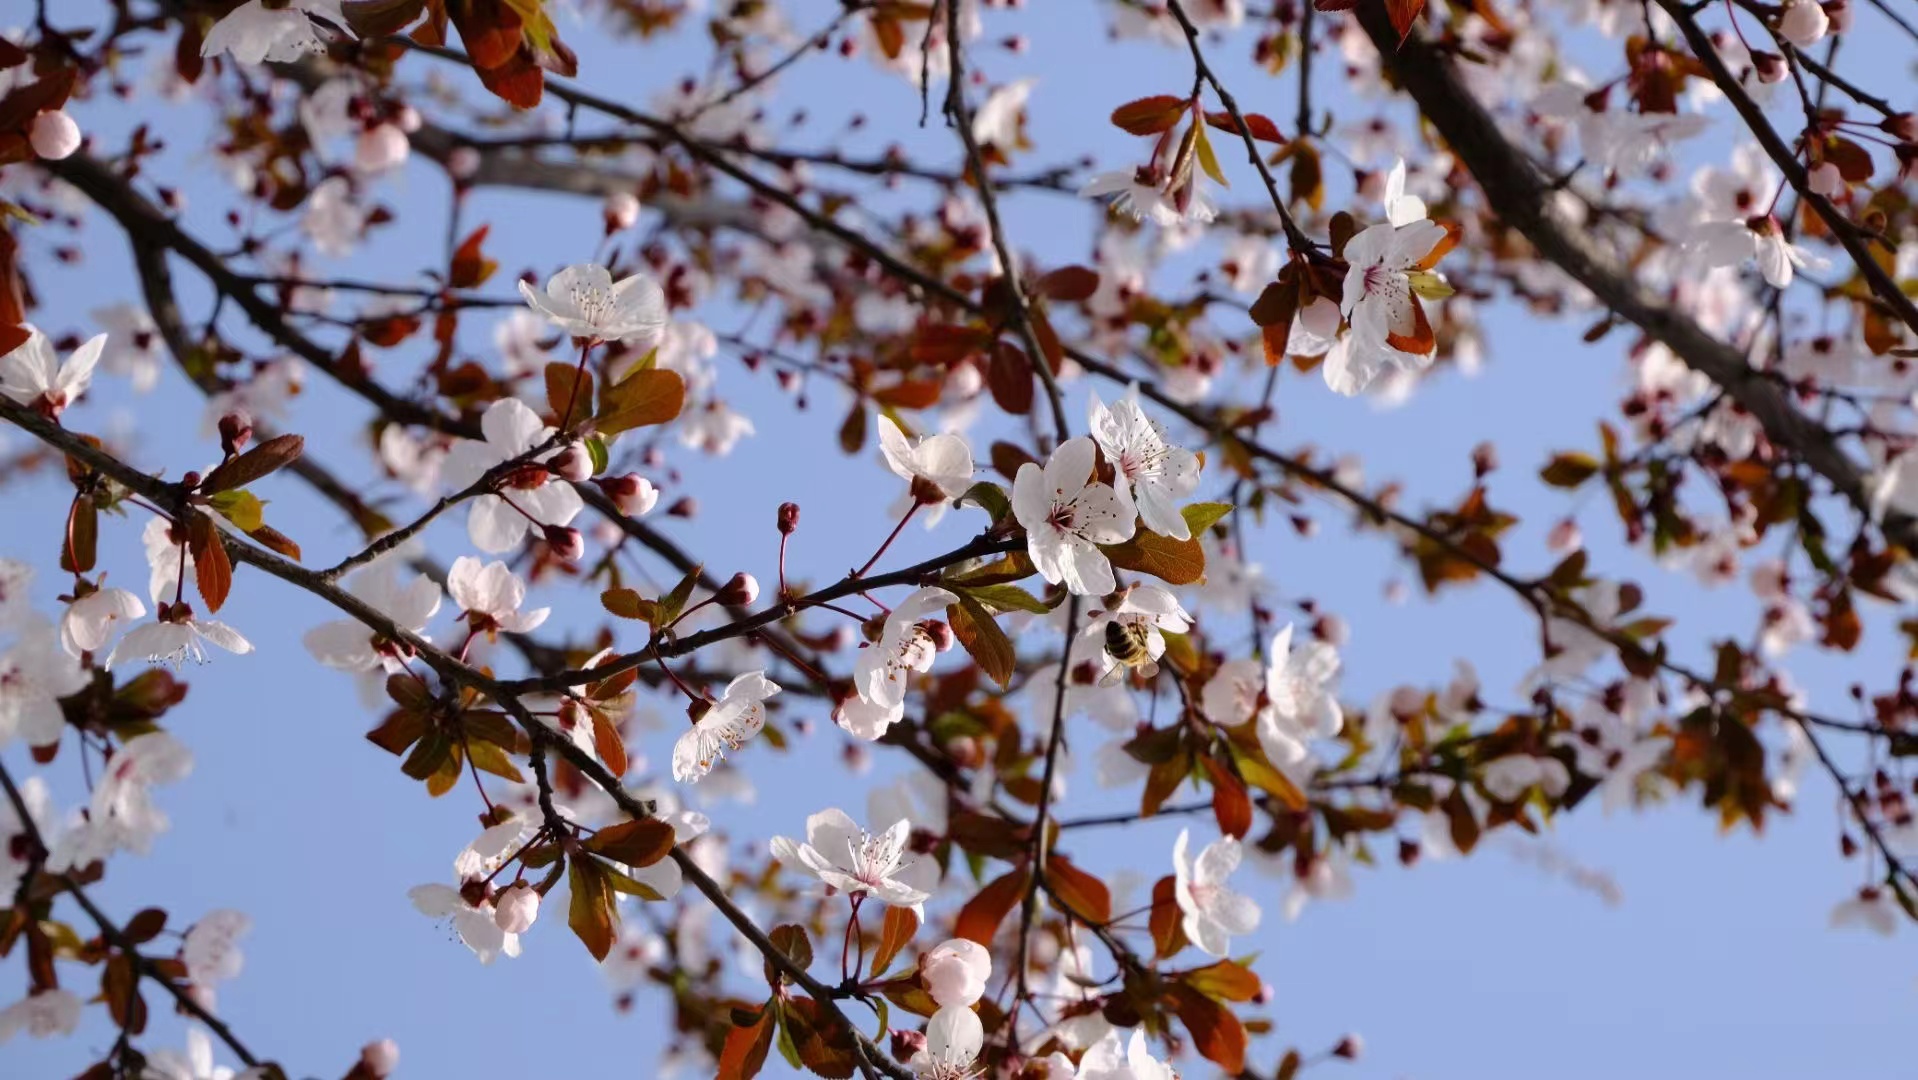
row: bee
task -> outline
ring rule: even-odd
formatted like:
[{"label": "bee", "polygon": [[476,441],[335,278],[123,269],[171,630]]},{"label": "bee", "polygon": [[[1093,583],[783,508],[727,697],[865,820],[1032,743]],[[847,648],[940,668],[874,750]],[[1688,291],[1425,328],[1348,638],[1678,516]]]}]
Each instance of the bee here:
[{"label": "bee", "polygon": [[1105,626],[1105,652],[1113,662],[1100,681],[1099,686],[1110,686],[1119,682],[1128,669],[1136,669],[1146,680],[1155,677],[1159,667],[1150,656],[1149,642],[1150,624],[1143,620],[1112,619]]}]

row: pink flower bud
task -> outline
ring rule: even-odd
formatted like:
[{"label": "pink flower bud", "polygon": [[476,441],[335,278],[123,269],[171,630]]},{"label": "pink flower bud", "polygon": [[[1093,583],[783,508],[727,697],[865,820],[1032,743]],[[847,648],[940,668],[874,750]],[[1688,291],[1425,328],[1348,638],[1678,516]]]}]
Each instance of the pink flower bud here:
[{"label": "pink flower bud", "polygon": [[45,160],[61,160],[73,154],[81,145],[81,132],[76,122],[62,110],[53,110],[39,113],[30,124],[28,135],[31,147],[36,155]]},{"label": "pink flower bud", "polygon": [[953,633],[946,623],[935,620],[927,620],[918,624],[927,634],[938,652],[945,652],[951,649],[955,641]]},{"label": "pink flower bud", "polygon": [[1825,36],[1830,26],[1830,19],[1825,11],[1816,0],[1787,0],[1779,19],[1779,33],[1798,47],[1805,48],[1814,44]]},{"label": "pink flower bud", "polygon": [[499,894],[495,901],[495,923],[502,932],[514,934],[523,933],[533,925],[537,916],[540,900],[539,893],[523,881],[510,886]]},{"label": "pink flower bud", "polygon": [[603,209],[603,216],[607,233],[611,234],[631,227],[637,222],[641,209],[640,201],[633,193],[626,191],[616,191],[607,196]]},{"label": "pink flower bud", "polygon": [[391,123],[382,123],[364,131],[357,141],[355,151],[355,167],[361,172],[374,173],[387,171],[403,164],[410,153],[410,144],[404,132]]},{"label": "pink flower bud", "polygon": [[1888,117],[1880,123],[1880,128],[1905,143],[1918,143],[1918,113],[1902,112]]},{"label": "pink flower bud", "polygon": [[591,478],[593,471],[592,456],[583,442],[573,441],[551,460],[550,467],[554,473],[564,479],[573,482],[582,482]]},{"label": "pink flower bud", "polygon": [[1782,55],[1770,52],[1753,50],[1752,60],[1759,82],[1767,84],[1775,84],[1787,78],[1789,74],[1789,67]]},{"label": "pink flower bud", "polygon": [[924,1033],[910,1030],[895,1030],[891,1032],[890,1049],[896,1060],[906,1061],[925,1049],[926,1038]]},{"label": "pink flower bud", "polygon": [[1845,185],[1838,166],[1831,162],[1826,161],[1811,169],[1808,175],[1808,187],[1812,192],[1828,198],[1834,198],[1844,191]]},{"label": "pink flower bud", "polygon": [[482,160],[478,151],[470,146],[460,146],[451,151],[446,160],[446,169],[454,179],[462,181],[469,180],[477,173]]},{"label": "pink flower bud", "polygon": [[1568,517],[1557,523],[1550,532],[1547,539],[1548,549],[1557,554],[1568,554],[1581,548],[1583,544],[1582,533],[1576,520]]},{"label": "pink flower bud", "polygon": [[563,526],[545,525],[544,536],[547,543],[557,557],[568,562],[577,562],[585,553],[584,536],[578,529]]},{"label": "pink flower bud", "polygon": [[363,1047],[360,1062],[367,1074],[375,1080],[381,1080],[389,1075],[397,1068],[399,1052],[396,1042],[389,1038],[370,1042]]},{"label": "pink flower bud", "polygon": [[598,482],[603,491],[612,499],[621,513],[634,518],[643,516],[653,509],[659,498],[658,490],[649,480],[637,474],[626,474],[618,477],[603,478]]},{"label": "pink flower bud", "polygon": [[1830,20],[1830,30],[1835,33],[1842,33],[1850,30],[1853,22],[1853,13],[1849,0],[1830,0],[1823,6]]},{"label": "pink flower bud", "polygon": [[423,119],[418,111],[410,105],[403,105],[396,111],[393,121],[400,131],[407,134],[417,132],[423,125]]},{"label": "pink flower bud", "polygon": [[796,529],[799,521],[800,511],[798,504],[791,502],[785,502],[780,505],[777,512],[777,529],[783,535],[791,535]]},{"label": "pink flower bud", "polygon": [[249,442],[253,433],[250,418],[246,413],[239,411],[223,414],[218,423],[218,430],[221,441],[223,452],[229,456],[239,453]]},{"label": "pink flower bud", "polygon": [[984,947],[967,939],[952,939],[938,946],[921,959],[920,976],[934,1000],[943,1008],[969,1008],[982,997],[991,971],[991,957]]},{"label": "pink flower bud", "polygon": [[752,575],[741,572],[735,574],[721,589],[718,594],[719,603],[728,606],[743,606],[753,604],[759,594],[759,585]]},{"label": "pink flower bud", "polygon": [[1333,1050],[1335,1056],[1349,1060],[1357,1060],[1363,1053],[1363,1040],[1358,1034],[1354,1033],[1345,1036]]}]

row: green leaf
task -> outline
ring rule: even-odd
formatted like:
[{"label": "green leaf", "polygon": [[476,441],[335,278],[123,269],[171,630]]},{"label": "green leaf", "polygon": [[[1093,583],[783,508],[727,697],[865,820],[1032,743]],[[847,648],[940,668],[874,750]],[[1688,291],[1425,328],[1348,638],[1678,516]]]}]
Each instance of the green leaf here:
[{"label": "green leaf", "polygon": [[598,435],[591,435],[584,440],[593,468],[593,475],[598,476],[607,469],[610,459],[608,447],[603,439]]},{"label": "green leaf", "polygon": [[1575,452],[1557,453],[1540,472],[1541,479],[1549,485],[1561,488],[1576,488],[1598,472],[1601,465],[1589,455]]},{"label": "green leaf", "polygon": [[1205,125],[1197,125],[1196,148],[1198,159],[1206,174],[1223,187],[1230,187],[1229,182],[1221,169],[1207,134]]},{"label": "green leaf", "polygon": [[1008,495],[1002,487],[988,481],[980,481],[975,483],[955,501],[955,507],[962,508],[972,504],[986,511],[995,523],[1008,519],[1012,514],[1012,508]]},{"label": "green leaf", "polygon": [[1007,686],[1015,666],[1015,652],[1011,643],[992,616],[976,599],[962,593],[959,603],[947,607],[948,621],[956,637],[977,662],[982,670],[1002,687]]},{"label": "green leaf", "polygon": [[697,585],[704,566],[696,566],[685,575],[672,591],[658,601],[658,624],[663,626],[672,624],[684,610],[693,590]]},{"label": "green leaf", "polygon": [[1047,613],[1052,608],[1041,600],[1022,589],[1010,584],[963,587],[958,591],[999,612],[1024,611],[1039,614]]},{"label": "green leaf", "polygon": [[209,500],[211,507],[243,531],[249,533],[263,526],[263,502],[244,488],[216,493]]},{"label": "green leaf", "polygon": [[1230,503],[1214,502],[1188,504],[1181,512],[1192,536],[1196,537],[1211,527],[1234,509]]},{"label": "green leaf", "polygon": [[633,589],[621,587],[606,590],[601,596],[602,605],[609,613],[622,618],[640,620],[657,625],[660,613],[660,604],[644,599]]},{"label": "green leaf", "polygon": [[569,861],[568,880],[571,895],[568,924],[596,960],[603,961],[610,952],[615,938],[616,899],[608,870],[598,860],[583,856],[576,856]]},{"label": "green leaf", "polygon": [[1037,571],[1025,551],[1013,551],[988,564],[943,578],[943,584],[956,588],[968,588],[1013,582],[1030,576]]}]

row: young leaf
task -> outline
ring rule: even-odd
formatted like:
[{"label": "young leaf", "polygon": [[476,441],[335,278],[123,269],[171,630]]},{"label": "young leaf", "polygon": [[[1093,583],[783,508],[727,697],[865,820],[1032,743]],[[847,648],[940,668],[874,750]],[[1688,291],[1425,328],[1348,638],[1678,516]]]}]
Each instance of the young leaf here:
[{"label": "young leaf", "polygon": [[1203,579],[1205,564],[1204,553],[1196,538],[1182,541],[1171,539],[1141,528],[1131,539],[1119,544],[1100,547],[1114,567],[1153,575],[1173,585],[1195,584]]},{"label": "young leaf", "polygon": [[481,249],[490,229],[490,225],[482,225],[464,239],[455,252],[451,264],[448,283],[452,288],[472,288],[484,283],[499,268],[497,260],[486,258]]},{"label": "young leaf", "polygon": [[676,371],[654,368],[633,372],[620,382],[607,388],[602,396],[600,412],[594,423],[598,433],[607,437],[642,426],[664,424],[676,418],[684,407],[686,387],[683,379]]},{"label": "young leaf", "polygon": [[582,845],[588,851],[634,868],[649,866],[665,857],[674,847],[675,834],[671,825],[657,817],[622,822],[600,830]]},{"label": "young leaf", "polygon": [[609,881],[607,871],[599,861],[590,857],[575,855],[568,863],[568,882],[571,895],[568,924],[596,960],[603,961],[610,952],[615,939],[616,897]]},{"label": "young leaf", "polygon": [[1173,126],[1190,103],[1187,99],[1169,95],[1157,95],[1135,100],[1120,106],[1111,115],[1111,122],[1131,134],[1141,136],[1160,134]]},{"label": "young leaf", "polygon": [[1191,987],[1180,983],[1172,983],[1170,993],[1180,1020],[1191,1034],[1195,1048],[1229,1075],[1239,1074],[1244,1068],[1247,1037],[1243,1025],[1229,1009]]},{"label": "young leaf", "polygon": [[624,776],[629,766],[628,755],[622,738],[613,722],[603,709],[589,706],[585,709],[591,718],[595,753],[614,776]]},{"label": "young leaf", "polygon": [[303,436],[288,434],[269,439],[240,455],[217,466],[202,479],[199,489],[202,494],[211,495],[245,486],[291,463],[302,455],[304,446]]},{"label": "young leaf", "polygon": [[728,1032],[718,1062],[716,1080],[752,1080],[762,1068],[770,1050],[776,1025],[774,1004],[769,1002],[750,1026],[734,1027]]},{"label": "young leaf", "polygon": [[1155,955],[1160,958],[1168,958],[1180,952],[1188,942],[1183,929],[1183,914],[1176,901],[1176,879],[1168,874],[1156,882],[1152,891],[1152,906],[1149,918],[1149,929],[1155,945]]},{"label": "young leaf", "polygon": [[1110,892],[1105,883],[1097,877],[1079,868],[1063,857],[1055,854],[1046,861],[1045,878],[1048,889],[1076,916],[1096,924],[1103,924],[1111,920],[1111,905]]},{"label": "young leaf", "polygon": [[83,573],[93,570],[97,557],[98,517],[97,506],[92,495],[76,495],[71,506],[67,542],[62,546],[59,564],[62,570],[72,573]]},{"label": "young leaf", "polygon": [[999,612],[1024,611],[1036,614],[1044,614],[1052,610],[1046,603],[1022,589],[1009,583],[962,588],[962,593]]},{"label": "young leaf", "polygon": [[978,601],[967,595],[961,595],[959,603],[947,607],[948,621],[957,639],[973,657],[983,671],[1002,687],[1007,686],[1013,672],[1016,658],[1012,644],[992,616]]},{"label": "young leaf", "polygon": [[[594,384],[592,374],[573,363],[549,362],[544,369],[544,382],[548,408],[554,417],[565,416],[570,401],[576,416],[580,410],[579,405],[591,403]],[[576,374],[578,382],[577,391],[575,385]]]},{"label": "young leaf", "polygon": [[1229,187],[1229,183],[1219,164],[1204,125],[1195,125],[1195,147],[1199,162],[1206,174],[1223,187]]},{"label": "young leaf", "polygon": [[633,589],[620,587],[606,590],[601,595],[602,606],[611,614],[622,618],[640,620],[652,623],[658,619],[659,605],[652,601],[644,599]]},{"label": "young leaf", "polygon": [[871,969],[875,974],[885,972],[893,959],[909,944],[919,927],[919,918],[909,907],[888,906],[883,920],[878,948],[873,960]]},{"label": "young leaf", "polygon": [[212,508],[243,531],[249,533],[263,526],[263,502],[244,488],[220,492],[210,498],[209,503]]},{"label": "young leaf", "polygon": [[1401,46],[1409,35],[1415,21],[1425,5],[1425,0],[1385,0],[1386,10],[1394,29],[1398,32]]},{"label": "young leaf", "polygon": [[223,605],[230,591],[232,580],[232,566],[217,528],[212,518],[200,513],[192,513],[188,519],[189,535],[188,547],[194,559],[196,585],[205,603],[209,614],[217,612]]},{"label": "young leaf", "polygon": [[969,939],[989,947],[1001,923],[1011,910],[1023,900],[1031,878],[1030,868],[1021,866],[992,881],[962,907],[955,921],[955,936]]}]

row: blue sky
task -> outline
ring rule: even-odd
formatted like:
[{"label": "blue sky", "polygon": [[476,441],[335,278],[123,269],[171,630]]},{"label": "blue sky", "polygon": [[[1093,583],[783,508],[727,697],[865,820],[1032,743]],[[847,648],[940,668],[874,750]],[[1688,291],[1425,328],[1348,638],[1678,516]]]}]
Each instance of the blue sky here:
[{"label": "blue sky", "polygon": [[[1624,896],[1614,908],[1492,843],[1464,862],[1360,870],[1352,901],[1311,905],[1295,924],[1277,917],[1283,882],[1241,872],[1268,919],[1255,940],[1278,1032],[1253,1044],[1252,1065],[1267,1071],[1290,1044],[1312,1053],[1357,1030],[1368,1044],[1360,1063],[1316,1066],[1326,1075],[1444,1079],[1895,1075],[1918,976],[1910,931],[1890,940],[1826,930],[1827,910],[1860,881],[1838,854],[1831,787],[1813,777],[1795,815],[1774,819],[1763,838],[1724,834],[1691,802],[1607,818],[1591,805],[1560,821],[1544,842],[1565,858],[1609,874]],[[168,723],[198,757],[193,777],[158,794],[175,826],[146,858],[121,856],[95,894],[115,914],[159,903],[182,925],[211,908],[235,907],[254,916],[244,975],[222,989],[220,1010],[254,1050],[304,1076],[342,1073],[368,1038],[397,1038],[406,1076],[631,1068],[646,1076],[662,1036],[662,996],[642,991],[636,1012],[622,1016],[555,907],[527,937],[525,956],[486,968],[406,902],[407,887],[440,878],[475,830],[470,791],[432,801],[361,735],[373,722],[349,679],[312,664],[299,635],[332,615],[318,601],[242,569],[224,618],[252,638],[258,651],[187,672],[193,690]],[[1393,411],[1330,395],[1316,375],[1282,379],[1275,442],[1362,454],[1370,479],[1402,479],[1415,508],[1454,502],[1469,485],[1471,447],[1492,438],[1506,467],[1491,480],[1494,501],[1526,518],[1505,546],[1512,566],[1545,570],[1544,530],[1575,504],[1534,480],[1551,450],[1588,447],[1625,387],[1622,332],[1590,347],[1577,340],[1588,320],[1553,323],[1498,305],[1487,316],[1488,364],[1476,378],[1446,372]],[[794,498],[806,512],[791,558],[795,574],[826,581],[883,537],[896,485],[874,460],[845,460],[831,440],[845,403],[821,385],[806,411],[722,353],[722,390],[759,426],[731,457],[713,462],[671,450],[700,515],[664,526],[721,575],[739,568],[773,580],[773,507]],[[1388,605],[1383,584],[1409,576],[1377,537],[1351,540],[1341,508],[1313,503],[1319,538],[1271,527],[1253,551],[1285,602],[1308,596],[1351,621],[1344,696],[1359,706],[1398,683],[1443,683],[1457,656],[1472,660],[1499,701],[1535,658],[1531,617],[1503,593],[1475,588]],[[973,63],[995,80],[1038,74],[1031,121],[1036,166],[1092,153],[1103,167],[1126,167],[1138,148],[1103,119],[1121,101],[1190,86],[1185,52],[1146,44],[1107,45],[1093,4],[1056,0],[992,17]],[[956,161],[956,140],[937,122],[917,131],[918,94],[867,64],[817,56],[788,79],[776,119],[803,102],[813,119],[780,135],[782,145],[879,153],[893,139],[936,162]],[[852,790],[835,767],[843,736],[813,709],[814,731],[784,759],[768,749],[746,756],[758,801],[710,808],[737,848],[757,856],[770,835],[801,833],[805,814],[836,804],[862,818],[866,787],[898,772],[887,758]],[[502,294],[512,273],[588,259],[599,236],[595,202],[491,191],[476,198],[465,220],[490,223]],[[208,112],[146,96],[76,105],[81,124],[112,147],[134,123],[149,122],[173,144],[153,173],[187,192],[191,228],[218,240],[226,190],[202,158]],[[1680,655],[1700,656],[1707,633],[1749,634],[1757,606],[1735,587],[1711,592],[1626,550],[1602,499],[1580,515],[1596,566],[1645,582],[1653,611],[1680,615]],[[134,462],[175,475],[215,459],[218,445],[198,432],[201,398],[173,372],[146,398],[106,379],[68,425],[103,430],[124,412],[139,432]],[[43,240],[27,243],[48,330],[84,330],[89,309],[137,296],[123,244],[104,216],[91,218],[80,266],[55,265]],[[410,269],[440,245],[445,181],[417,165],[382,189],[403,223],[326,272],[368,275]],[[561,20],[561,32],[580,50],[584,85],[636,102],[704,61],[694,38],[608,50],[590,25]],[[1008,199],[1008,223],[1019,247],[1049,264],[1088,260],[1097,208],[1065,196]],[[0,552],[37,561],[48,611],[64,486],[45,479],[6,488]],[[356,478],[372,475],[355,439],[365,411],[357,400],[311,378],[292,423],[328,463]],[[1183,824],[1210,838],[1208,818],[1074,835],[1074,859],[1097,869],[1169,873],[1171,839]],[[310,565],[335,561],[355,539],[335,513],[286,477],[262,485],[271,521],[304,544]],[[1898,649],[1881,631],[1855,656],[1800,655],[1792,667],[1816,706],[1841,712],[1847,681],[1890,682]],[[108,1047],[114,1035],[98,1009],[73,1039],[6,1046],[9,1075],[69,1076]],[[1232,50],[1214,56],[1245,108],[1290,117],[1296,80],[1259,75]],[[137,590],[144,575],[136,520],[108,526],[101,555],[115,582]],[[893,554],[899,564],[960,544],[975,522],[955,514],[933,535],[910,529]],[[591,626],[598,607],[586,593],[554,593],[557,627]],[[1081,769],[1068,804],[1075,814],[1118,807]],[[1257,180],[1230,158],[1228,205],[1258,206]],[[469,550],[456,516],[429,534],[443,561]],[[49,771],[63,809],[81,797],[70,755]],[[1357,115],[1327,63],[1316,96],[1344,116]],[[720,303],[694,313],[722,331],[742,324],[742,312]],[[188,270],[177,271],[189,314],[204,313],[207,294]],[[1033,41],[1021,58],[983,44],[1017,31]],[[25,978],[14,963],[0,969],[0,1002],[17,995]],[[484,357],[491,321],[465,327],[466,351]],[[179,1045],[179,1024],[160,1017],[147,1045]],[[802,33],[829,18],[827,4],[797,5]],[[636,748],[663,762],[672,736],[661,731]],[[405,350],[378,373],[394,382],[418,357]],[[1084,762],[1104,734],[1072,729]],[[868,124],[850,136],[839,125],[856,105]],[[4,757],[16,777],[30,770],[23,748]],[[29,5],[13,0],[0,10],[17,22]],[[1060,63],[1094,47],[1098,63]]]}]

